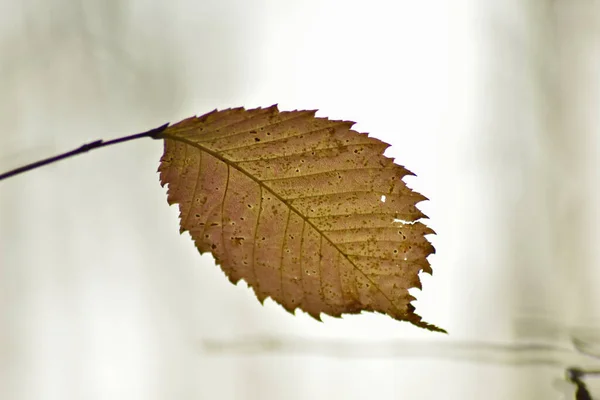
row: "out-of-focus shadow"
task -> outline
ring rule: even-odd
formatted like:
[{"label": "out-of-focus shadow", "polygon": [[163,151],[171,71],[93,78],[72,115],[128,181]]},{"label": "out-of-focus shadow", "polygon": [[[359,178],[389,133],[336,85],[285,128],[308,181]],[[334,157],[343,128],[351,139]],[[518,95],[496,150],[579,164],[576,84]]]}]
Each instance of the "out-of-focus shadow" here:
[{"label": "out-of-focus shadow", "polygon": [[304,337],[258,337],[226,341],[212,338],[203,339],[200,343],[202,353],[208,355],[242,354],[251,355],[270,353],[284,354],[313,355],[336,358],[427,358],[458,361],[472,363],[524,366],[534,365],[545,366],[554,366],[564,370],[574,364],[587,366],[591,368],[600,364],[574,348],[555,344],[531,343],[504,343],[468,342],[449,340],[430,341],[408,340],[380,340],[372,342],[331,339],[311,339]]}]

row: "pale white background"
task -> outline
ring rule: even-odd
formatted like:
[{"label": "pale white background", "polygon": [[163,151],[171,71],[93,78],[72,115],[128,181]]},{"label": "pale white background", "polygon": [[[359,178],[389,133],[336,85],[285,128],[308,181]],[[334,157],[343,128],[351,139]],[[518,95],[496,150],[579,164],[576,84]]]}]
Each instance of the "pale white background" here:
[{"label": "pale white background", "polygon": [[[356,127],[394,145],[387,153],[419,175],[408,183],[432,200],[421,205],[438,235],[432,238],[438,253],[430,258],[435,275],[422,277],[424,290],[416,293],[418,314],[451,332],[446,338],[379,315],[357,315],[318,323],[300,312],[295,318],[270,301],[260,306],[244,283],[233,287],[209,256],[199,256],[187,234],[179,236],[176,207],[168,207],[156,171],[163,144],[146,139],[100,150],[0,182],[0,399],[552,399],[569,398],[569,386],[562,382],[566,362],[588,362],[569,353],[571,338],[600,328],[600,189],[600,2],[591,0],[317,1],[134,1],[0,0],[0,172],[91,142],[130,134],[217,108],[280,105],[280,109],[320,109],[320,116],[357,121]],[[478,349],[444,356],[447,343],[484,343],[483,350],[527,342],[567,349],[554,359],[551,350],[522,354],[502,347],[487,360]],[[415,339],[432,345],[410,347]],[[536,365],[535,356],[550,357]]]}]

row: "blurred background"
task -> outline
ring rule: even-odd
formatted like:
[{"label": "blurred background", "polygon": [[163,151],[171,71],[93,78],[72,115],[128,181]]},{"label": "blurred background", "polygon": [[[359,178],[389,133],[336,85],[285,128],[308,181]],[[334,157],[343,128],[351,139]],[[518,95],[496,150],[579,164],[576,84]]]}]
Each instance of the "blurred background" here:
[{"label": "blurred background", "polygon": [[[415,291],[417,312],[427,321],[448,329],[448,336],[427,332],[381,315],[365,314],[317,322],[299,311],[294,317],[268,299],[263,307],[243,282],[233,287],[209,255],[199,256],[188,234],[178,235],[178,209],[168,206],[156,173],[163,143],[145,139],[102,149],[0,182],[0,399],[38,399],[574,399],[574,387],[565,380],[565,367],[600,368],[600,361],[581,352],[600,353],[600,112],[600,2],[593,0],[316,1],[288,2],[272,0],[157,1],[113,0],[0,0],[0,173],[93,141],[128,135],[218,108],[268,106],[277,102],[282,110],[319,109],[319,116],[357,121],[355,128],[394,145],[386,152],[418,175],[407,179],[408,185],[432,199],[421,204],[438,236],[430,237],[438,252],[430,258],[435,274],[422,276],[424,291]],[[600,400],[600,378],[588,377],[589,390]]]}]

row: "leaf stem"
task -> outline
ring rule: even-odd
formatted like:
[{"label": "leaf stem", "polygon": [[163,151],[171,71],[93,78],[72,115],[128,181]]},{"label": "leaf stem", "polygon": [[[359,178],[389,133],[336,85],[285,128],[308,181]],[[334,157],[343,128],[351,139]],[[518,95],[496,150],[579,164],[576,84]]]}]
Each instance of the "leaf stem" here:
[{"label": "leaf stem", "polygon": [[83,145],[71,151],[52,157],[35,162],[12,170],[4,173],[0,174],[0,181],[28,171],[77,155],[99,148],[145,137],[149,137],[153,139],[160,139],[159,134],[165,130],[168,126],[169,122],[159,127],[144,132],[107,141],[101,140],[97,140]]}]

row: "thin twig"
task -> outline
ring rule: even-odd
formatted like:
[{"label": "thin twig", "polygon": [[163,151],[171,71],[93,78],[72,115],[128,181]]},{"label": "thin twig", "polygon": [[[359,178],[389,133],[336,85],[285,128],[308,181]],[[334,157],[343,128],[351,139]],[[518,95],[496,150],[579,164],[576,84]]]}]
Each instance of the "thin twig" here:
[{"label": "thin twig", "polygon": [[2,174],[0,174],[0,181],[14,176],[61,160],[99,148],[115,144],[137,139],[145,137],[149,137],[155,139],[160,139],[158,135],[168,127],[169,123],[168,123],[148,131],[120,138],[108,141],[98,140],[85,144],[74,150],[52,157],[29,164],[12,170]]},{"label": "thin twig", "polygon": [[596,371],[585,371],[578,368],[567,368],[567,379],[576,386],[575,400],[593,400],[591,394],[582,378],[590,373],[592,374]]}]

